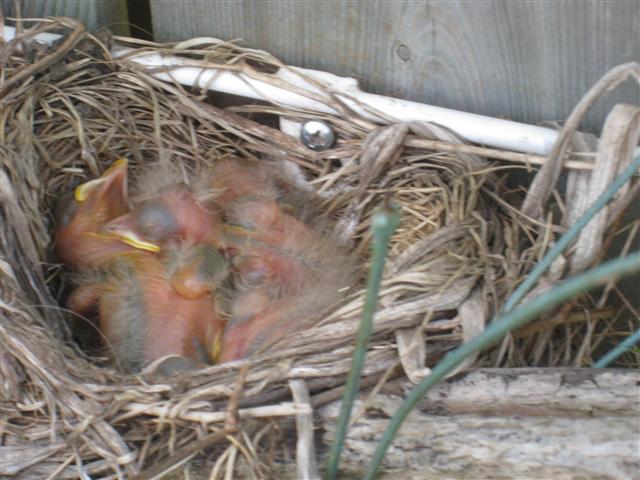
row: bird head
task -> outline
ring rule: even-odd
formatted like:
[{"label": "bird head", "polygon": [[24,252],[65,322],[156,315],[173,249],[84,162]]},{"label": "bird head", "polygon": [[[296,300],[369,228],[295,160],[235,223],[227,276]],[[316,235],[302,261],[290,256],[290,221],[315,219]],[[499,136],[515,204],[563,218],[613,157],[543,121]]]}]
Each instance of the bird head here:
[{"label": "bird head", "polygon": [[229,225],[252,231],[259,230],[270,230],[281,220],[282,212],[277,203],[273,200],[267,197],[259,195],[248,195],[237,199],[230,203],[225,214]]},{"label": "bird head", "polygon": [[77,235],[89,232],[98,232],[105,223],[124,214],[127,207],[127,159],[121,158],[108,168],[99,178],[88,181],[76,187],[73,193],[62,198],[56,206],[55,213],[56,233],[61,234]]},{"label": "bird head", "polygon": [[225,209],[235,199],[260,192],[262,196],[275,199],[278,193],[275,185],[273,176],[265,164],[251,160],[235,157],[219,159],[211,168],[209,186],[215,193],[215,201]]},{"label": "bird head", "polygon": [[220,221],[218,213],[202,205],[186,185],[178,184],[167,188],[154,197],[138,204],[127,214],[111,221],[102,228],[102,233],[117,236],[122,242],[139,249],[158,253],[166,243],[173,240],[188,240],[198,244],[216,235]]},{"label": "bird head", "polygon": [[79,185],[72,193],[62,198],[56,206],[54,215],[55,225],[55,251],[58,258],[68,266],[75,270],[82,270],[98,263],[110,256],[122,252],[117,240],[105,238],[98,233],[105,223],[125,213],[127,208],[127,159],[120,159],[104,172],[102,176]]},{"label": "bird head", "polygon": [[174,289],[185,298],[197,298],[203,295],[219,290],[229,273],[229,265],[225,256],[214,247],[206,244],[192,246],[188,245],[179,245],[167,251],[169,262],[169,268]]}]

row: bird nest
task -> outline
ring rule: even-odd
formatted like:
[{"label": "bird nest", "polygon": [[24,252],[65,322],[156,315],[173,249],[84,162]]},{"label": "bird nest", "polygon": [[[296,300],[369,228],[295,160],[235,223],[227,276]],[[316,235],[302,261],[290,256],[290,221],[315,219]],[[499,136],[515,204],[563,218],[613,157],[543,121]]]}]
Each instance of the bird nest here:
[{"label": "bird nest", "polygon": [[[468,146],[447,129],[425,122],[379,125],[351,109],[320,82],[314,95],[340,114],[321,114],[267,102],[221,107],[218,96],[156,77],[167,72],[143,67],[132,59],[150,52],[175,55],[200,67],[236,72],[302,93],[273,73],[288,68],[269,54],[208,38],[164,46],[117,37],[117,42],[131,49],[114,59],[110,36],[92,36],[70,18],[38,21],[2,47],[2,112],[0,120],[2,163],[2,292],[1,355],[3,427],[3,474],[27,478],[126,477],[159,475],[201,452],[215,453],[199,458],[217,473],[228,471],[241,457],[256,477],[269,476],[271,465],[287,459],[289,444],[277,441],[289,421],[339,397],[349,368],[364,299],[371,240],[369,225],[374,206],[391,197],[402,209],[401,223],[392,240],[364,371],[363,385],[372,386],[403,374],[416,381],[445,353],[478,332],[560,233],[585,207],[572,202],[572,192],[583,192],[583,201],[594,196],[589,169],[573,172],[566,195],[552,192],[565,152],[557,150],[555,164],[542,170],[528,195],[504,182],[505,163],[490,161],[479,147]],[[260,355],[167,378],[148,372],[125,375],[83,351],[73,342],[68,326],[73,316],[63,308],[68,289],[64,269],[52,256],[52,205],[59,196],[102,172],[117,158],[127,157],[132,173],[131,189],[136,190],[136,180],[162,162],[178,165],[186,179],[200,177],[219,159],[231,155],[280,163],[317,202],[358,265],[341,301],[319,309],[306,328],[290,333]],[[589,364],[593,344],[625,312],[585,296],[525,336],[514,334],[482,362],[498,364]],[[600,242],[587,248],[580,243],[551,270],[541,289],[596,262],[632,192],[625,192],[609,210],[599,228],[589,234]],[[330,124],[338,139],[333,148],[315,152],[271,126],[276,116],[297,122],[317,118]],[[608,169],[615,172],[627,157],[635,130],[611,147],[621,159]],[[35,35],[46,31],[64,34],[50,46],[32,41]],[[638,72],[635,65],[610,77],[606,87]],[[560,142],[565,150],[578,124],[565,126]],[[575,311],[594,310],[600,318],[575,319]],[[573,151],[588,151],[586,142],[574,141]],[[575,334],[588,328],[589,339]],[[550,335],[561,324],[561,337]]]}]

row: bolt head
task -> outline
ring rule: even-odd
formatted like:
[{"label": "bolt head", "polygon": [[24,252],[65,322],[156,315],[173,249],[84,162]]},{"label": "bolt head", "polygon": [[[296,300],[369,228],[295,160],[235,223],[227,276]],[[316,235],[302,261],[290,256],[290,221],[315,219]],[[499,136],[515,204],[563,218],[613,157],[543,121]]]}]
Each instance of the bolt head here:
[{"label": "bolt head", "polygon": [[304,145],[311,150],[320,151],[326,150],[332,147],[335,141],[335,134],[331,127],[326,122],[315,120],[304,122],[301,131],[301,140]]}]

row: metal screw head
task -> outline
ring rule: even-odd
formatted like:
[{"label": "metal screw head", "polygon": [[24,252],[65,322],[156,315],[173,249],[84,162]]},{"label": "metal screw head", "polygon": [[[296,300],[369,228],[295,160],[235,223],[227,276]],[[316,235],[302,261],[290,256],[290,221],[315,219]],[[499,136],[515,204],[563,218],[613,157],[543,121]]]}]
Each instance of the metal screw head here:
[{"label": "metal screw head", "polygon": [[320,151],[326,150],[332,147],[335,141],[335,135],[331,127],[326,122],[315,120],[314,120],[303,123],[301,131],[301,140],[303,144],[311,150]]}]

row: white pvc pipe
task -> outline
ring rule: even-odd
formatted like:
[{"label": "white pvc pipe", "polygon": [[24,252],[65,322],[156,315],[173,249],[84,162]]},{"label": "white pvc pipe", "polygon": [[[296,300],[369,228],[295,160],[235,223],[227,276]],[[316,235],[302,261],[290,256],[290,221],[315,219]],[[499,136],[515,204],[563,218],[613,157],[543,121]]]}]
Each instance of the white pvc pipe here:
[{"label": "white pvc pipe", "polygon": [[[166,56],[158,54],[146,54],[130,57],[129,60],[152,69],[160,67],[172,67],[170,72],[155,72],[152,76],[165,81],[176,81],[184,85],[195,86],[211,90],[260,100],[265,100],[290,107],[305,109],[332,114],[337,114],[338,112],[324,103],[309,98],[259,80],[254,79],[242,73],[220,69],[189,66],[189,60],[173,56]],[[120,57],[132,52],[129,48],[115,47],[112,53],[116,57]]]},{"label": "white pvc pipe", "polygon": [[[34,39],[39,42],[45,44],[50,44],[57,40],[61,37],[60,35],[44,32],[35,36]],[[14,39],[16,35],[16,31],[15,27],[8,26],[3,24],[0,28],[2,31],[2,36],[4,41],[7,42]]]},{"label": "white pvc pipe", "polygon": [[[292,72],[282,68],[276,75],[281,79],[320,98],[326,96],[323,92],[296,72],[323,84],[351,108],[364,117],[374,121],[382,121],[379,117],[363,109],[358,102],[384,113],[387,117],[397,121],[429,121],[449,128],[470,142],[497,148],[531,154],[547,155],[558,136],[558,132],[551,129],[433,106],[362,92],[355,79],[343,77],[320,71],[291,67]],[[176,81],[182,84],[271,102],[285,106],[332,114],[339,113],[327,104],[253,78],[239,72],[189,65],[190,60],[168,55],[150,53],[131,57],[130,60],[151,69],[166,66],[172,67],[171,72],[156,72],[152,74],[157,78],[166,81]],[[35,39],[49,44],[60,36],[52,34],[39,34]],[[8,41],[15,37],[14,27],[3,26],[3,40]],[[115,46],[112,54],[117,57],[130,53],[131,49]]]},{"label": "white pvc pipe", "polygon": [[[369,120],[381,121],[380,117],[362,108],[359,102],[381,112],[395,121],[430,121],[447,127],[471,142],[518,152],[542,155],[547,155],[559,135],[555,130],[433,106],[363,92],[359,89],[355,80],[313,70],[291,67],[294,72],[298,72],[324,84],[351,109]],[[339,113],[327,104],[253,78],[239,72],[210,68],[188,66],[189,60],[171,56],[162,56],[158,54],[146,54],[130,58],[133,62],[152,68],[163,66],[172,67],[171,71],[154,73],[155,78],[167,81],[176,81],[182,84],[271,102],[285,106],[332,114]],[[301,76],[283,69],[277,73],[280,78],[317,96],[325,95]],[[120,56],[130,53],[130,49],[116,49],[113,56]]]},{"label": "white pvc pipe", "polygon": [[[497,148],[531,154],[547,155],[558,137],[558,132],[552,129],[434,106],[365,92],[361,91],[355,79],[337,76],[329,73],[295,67],[289,68],[324,84],[352,109],[364,117],[374,121],[382,120],[359,105],[362,104],[384,113],[388,117],[402,122],[417,121],[426,121],[435,123],[449,128],[470,142]],[[281,77],[301,87],[314,87],[295,74],[282,70]]]}]

